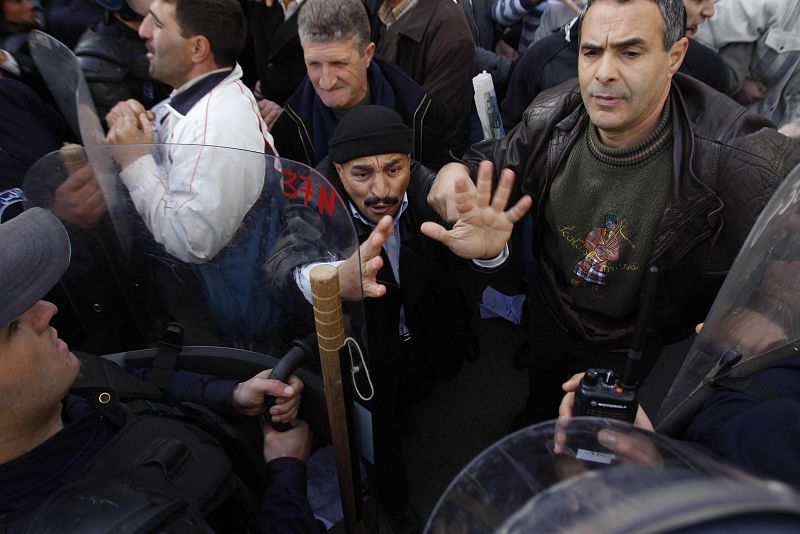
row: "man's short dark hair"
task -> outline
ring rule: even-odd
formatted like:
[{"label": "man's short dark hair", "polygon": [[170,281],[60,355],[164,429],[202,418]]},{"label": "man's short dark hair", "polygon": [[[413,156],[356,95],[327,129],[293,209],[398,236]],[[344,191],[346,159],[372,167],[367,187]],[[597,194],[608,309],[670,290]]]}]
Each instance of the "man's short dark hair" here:
[{"label": "man's short dark hair", "polygon": [[[658,7],[664,23],[664,28],[663,45],[665,51],[669,51],[675,43],[685,36],[686,30],[685,26],[686,16],[683,0],[652,0]],[[588,0],[584,6],[581,13],[580,22],[582,23],[586,13],[590,6],[600,0]],[[619,4],[629,3],[633,0],[604,0],[607,1],[613,1]]]},{"label": "man's short dark hair", "polygon": [[185,38],[201,35],[207,38],[210,44],[215,61],[219,67],[234,65],[245,44],[247,28],[242,8],[236,0],[164,0],[165,2],[174,4],[176,20],[181,30],[181,35]]},{"label": "man's short dark hair", "polygon": [[365,6],[361,0],[307,0],[302,6],[298,15],[298,32],[301,42],[326,43],[356,38],[357,44],[362,55],[370,42],[370,25]]}]

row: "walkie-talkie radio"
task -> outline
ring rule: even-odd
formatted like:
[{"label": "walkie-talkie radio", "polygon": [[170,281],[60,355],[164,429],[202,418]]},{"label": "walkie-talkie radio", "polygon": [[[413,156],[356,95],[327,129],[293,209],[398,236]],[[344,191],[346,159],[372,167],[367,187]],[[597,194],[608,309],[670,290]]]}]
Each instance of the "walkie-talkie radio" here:
[{"label": "walkie-talkie radio", "polygon": [[592,416],[609,418],[633,422],[637,413],[638,403],[636,395],[638,385],[635,381],[635,370],[641,358],[646,335],[647,326],[650,320],[654,303],[658,270],[656,266],[650,266],[645,276],[642,304],[627,359],[624,375],[621,379],[613,370],[593,368],[587,370],[577,389],[573,413],[577,416]]}]

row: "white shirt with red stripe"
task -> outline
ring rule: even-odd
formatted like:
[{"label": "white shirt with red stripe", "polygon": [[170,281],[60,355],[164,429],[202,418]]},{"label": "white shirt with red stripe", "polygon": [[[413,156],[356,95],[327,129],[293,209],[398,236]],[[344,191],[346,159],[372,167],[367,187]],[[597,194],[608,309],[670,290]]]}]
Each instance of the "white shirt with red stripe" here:
[{"label": "white shirt with red stripe", "polygon": [[[265,166],[264,153],[277,155],[272,137],[260,115],[256,101],[250,90],[241,82],[242,70],[237,64],[233,69],[220,69],[196,78],[174,91],[170,97],[153,108],[155,119],[153,123],[154,143],[168,143],[163,156],[157,164],[152,155],[143,156],[119,173],[138,211],[157,242],[161,243],[171,255],[185,262],[202,263],[209,261],[225,246],[238,229],[245,215],[259,197],[263,186]],[[235,148],[255,152],[260,156],[235,150],[224,150],[185,145],[200,145]]]}]

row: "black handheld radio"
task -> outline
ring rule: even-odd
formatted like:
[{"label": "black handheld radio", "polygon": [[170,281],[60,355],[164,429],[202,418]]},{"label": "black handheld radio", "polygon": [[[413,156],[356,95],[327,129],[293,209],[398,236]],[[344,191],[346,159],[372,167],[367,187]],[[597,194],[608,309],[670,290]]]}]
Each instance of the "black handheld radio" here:
[{"label": "black handheld radio", "polygon": [[587,370],[576,392],[573,414],[577,416],[592,416],[609,418],[633,422],[637,412],[638,404],[636,394],[638,386],[635,381],[635,370],[641,357],[646,335],[647,326],[650,320],[654,303],[658,270],[656,266],[650,266],[645,276],[642,306],[637,321],[632,342],[628,352],[624,376],[620,379],[613,370],[593,368]]}]

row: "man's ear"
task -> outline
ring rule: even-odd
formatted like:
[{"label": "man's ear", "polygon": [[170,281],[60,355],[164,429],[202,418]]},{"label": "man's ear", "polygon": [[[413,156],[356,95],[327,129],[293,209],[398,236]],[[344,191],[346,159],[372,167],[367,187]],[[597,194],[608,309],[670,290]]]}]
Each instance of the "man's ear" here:
[{"label": "man's ear", "polygon": [[367,46],[365,50],[366,64],[368,68],[374,55],[375,54],[376,46],[374,42],[370,42]]},{"label": "man's ear", "polygon": [[333,164],[341,180],[343,177],[344,170],[343,166],[338,163],[334,162],[333,163]]},{"label": "man's ear", "polygon": [[203,63],[209,59],[209,56],[213,61],[213,53],[208,38],[202,35],[196,35],[189,38],[190,44],[190,56],[192,63],[197,64]]},{"label": "man's ear", "polygon": [[669,76],[671,79],[679,69],[687,52],[689,44],[688,38],[684,36],[675,43],[672,46],[668,54],[669,68]]}]

